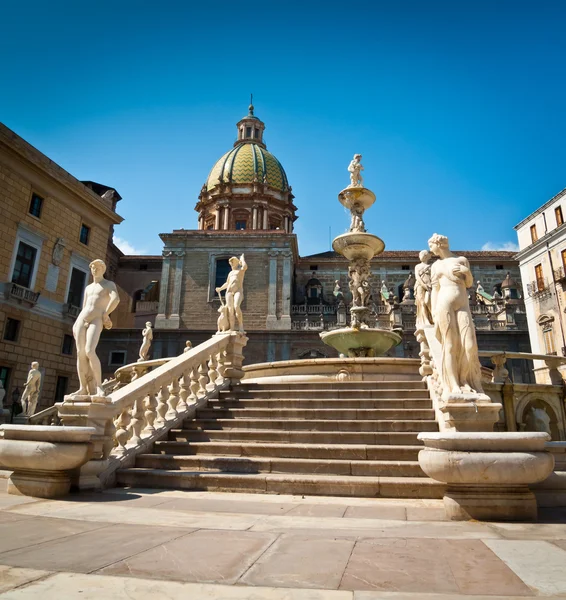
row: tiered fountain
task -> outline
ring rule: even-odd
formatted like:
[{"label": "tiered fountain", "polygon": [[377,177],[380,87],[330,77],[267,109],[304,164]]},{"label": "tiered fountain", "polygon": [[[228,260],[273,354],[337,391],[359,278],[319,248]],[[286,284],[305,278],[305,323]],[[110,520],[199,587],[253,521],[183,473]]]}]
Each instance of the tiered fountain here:
[{"label": "tiered fountain", "polygon": [[349,260],[348,274],[350,291],[352,295],[352,303],[350,311],[351,319],[350,326],[321,333],[322,341],[344,355],[350,357],[367,357],[382,356],[390,349],[401,342],[402,336],[394,331],[370,326],[371,312],[371,287],[368,281],[371,273],[370,263],[372,258],[382,253],[385,247],[384,242],[378,237],[366,231],[362,215],[376,200],[375,194],[363,186],[361,155],[356,154],[348,167],[351,181],[350,185],[339,193],[338,198],[342,205],[351,211],[351,222],[349,231],[335,238],[332,245],[334,250]]}]

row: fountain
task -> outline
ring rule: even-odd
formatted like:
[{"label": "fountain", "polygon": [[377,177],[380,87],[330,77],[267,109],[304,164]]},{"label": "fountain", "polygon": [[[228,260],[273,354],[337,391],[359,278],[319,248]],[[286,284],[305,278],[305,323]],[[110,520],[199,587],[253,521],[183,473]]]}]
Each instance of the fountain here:
[{"label": "fountain", "polygon": [[348,274],[350,291],[352,295],[351,318],[350,326],[320,333],[322,341],[344,355],[350,357],[367,357],[382,356],[391,348],[401,342],[402,336],[396,331],[370,326],[371,310],[371,288],[368,280],[371,273],[370,261],[374,257],[382,253],[385,247],[384,242],[377,236],[367,233],[363,219],[363,214],[375,201],[376,197],[374,193],[363,186],[361,155],[356,153],[348,168],[351,181],[350,185],[339,193],[339,202],[352,213],[349,231],[335,238],[332,245],[334,250],[349,260]]}]

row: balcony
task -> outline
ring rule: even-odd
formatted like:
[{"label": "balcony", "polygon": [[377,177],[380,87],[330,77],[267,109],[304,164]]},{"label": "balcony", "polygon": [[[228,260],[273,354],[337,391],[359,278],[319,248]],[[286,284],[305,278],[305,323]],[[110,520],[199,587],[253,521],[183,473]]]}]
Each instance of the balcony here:
[{"label": "balcony", "polygon": [[336,314],[337,309],[336,305],[327,305],[321,304],[311,305],[302,304],[298,305],[292,305],[291,310],[292,314],[312,314],[317,315],[321,314],[330,315]]},{"label": "balcony", "polygon": [[81,308],[72,304],[68,303],[67,303],[63,305],[63,315],[67,316],[73,319],[77,318],[80,312]]},{"label": "balcony", "polygon": [[550,289],[547,280],[542,278],[528,284],[527,285],[527,292],[530,297],[541,300],[551,295]]},{"label": "balcony", "polygon": [[560,267],[554,270],[554,277],[556,281],[562,283],[563,285],[566,281],[566,274],[565,270],[563,266]]},{"label": "balcony", "polygon": [[149,314],[158,313],[159,301],[137,301],[135,307],[135,313],[142,313]]},{"label": "balcony", "polygon": [[34,292],[27,288],[17,284],[11,283],[8,289],[8,296],[19,301],[28,303],[32,306],[36,304],[40,295],[40,292]]}]

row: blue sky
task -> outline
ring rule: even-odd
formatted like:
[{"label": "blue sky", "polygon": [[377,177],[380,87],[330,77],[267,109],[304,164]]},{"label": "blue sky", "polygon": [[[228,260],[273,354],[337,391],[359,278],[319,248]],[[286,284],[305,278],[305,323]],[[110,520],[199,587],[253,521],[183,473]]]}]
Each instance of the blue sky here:
[{"label": "blue sky", "polygon": [[178,228],[196,229],[194,206],[201,187],[215,161],[233,145],[236,122],[246,113],[251,91],[258,116],[266,122],[266,144],[284,166],[296,197],[300,254],[329,250],[329,231],[333,237],[344,231],[349,221],[336,196],[348,183],[347,165],[354,153],[362,152],[366,184],[378,197],[365,222],[369,230],[383,238],[388,249],[421,249],[434,231],[450,236],[454,249],[502,248],[517,241],[513,226],[565,186],[565,108],[566,2],[560,1],[483,0],[338,2],[330,0],[264,2],[126,1],[69,2],[4,1],[0,44],[0,120],[78,178],[94,180],[115,187],[124,198],[117,207],[125,220],[115,234],[137,252],[160,253],[159,233]]}]

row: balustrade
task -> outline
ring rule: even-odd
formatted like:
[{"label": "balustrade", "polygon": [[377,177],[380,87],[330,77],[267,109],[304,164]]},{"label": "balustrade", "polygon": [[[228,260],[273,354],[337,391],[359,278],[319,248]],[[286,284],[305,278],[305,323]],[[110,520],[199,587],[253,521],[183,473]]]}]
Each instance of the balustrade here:
[{"label": "balustrade", "polygon": [[160,359],[160,363],[154,370],[147,372],[133,366],[126,370],[133,381],[120,388],[115,388],[104,398],[104,402],[74,402],[72,396],[67,396],[64,402],[48,412],[43,410],[36,420],[41,422],[59,415],[65,425],[95,426],[98,434],[93,437],[93,459],[84,467],[88,472],[88,477],[81,472],[80,487],[93,487],[93,472],[100,483],[112,477],[112,473],[125,461],[148,448],[151,443],[165,435],[170,428],[180,424],[182,420],[211,397],[215,397],[220,389],[240,379],[243,375],[241,368],[243,358],[242,349],[248,341],[244,334],[233,332],[222,335],[218,335],[178,357]]}]

